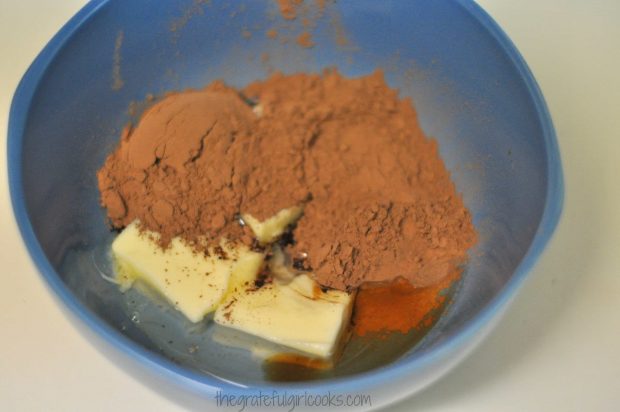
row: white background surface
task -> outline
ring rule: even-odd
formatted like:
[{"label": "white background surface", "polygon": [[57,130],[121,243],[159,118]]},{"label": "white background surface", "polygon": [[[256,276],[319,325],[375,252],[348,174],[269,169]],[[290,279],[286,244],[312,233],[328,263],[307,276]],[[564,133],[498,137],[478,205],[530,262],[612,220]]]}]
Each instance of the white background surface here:
[{"label": "white background surface", "polygon": [[[424,392],[393,407],[397,411],[620,411],[620,183],[620,0],[593,1],[563,0],[480,0],[481,4],[500,24],[521,51],[538,80],[549,105],[556,126],[564,164],[566,187],[565,210],[556,235],[503,321],[477,351],[449,375]],[[134,379],[106,359],[69,323],[51,296],[29,258],[14,223],[8,195],[6,164],[6,145],[4,140],[0,145],[0,411],[94,411],[101,410],[176,411],[182,408]],[[10,100],[20,77],[47,41],[86,1],[80,0],[1,0],[0,13],[0,129],[5,137]],[[204,411],[215,407],[205,404]]]}]

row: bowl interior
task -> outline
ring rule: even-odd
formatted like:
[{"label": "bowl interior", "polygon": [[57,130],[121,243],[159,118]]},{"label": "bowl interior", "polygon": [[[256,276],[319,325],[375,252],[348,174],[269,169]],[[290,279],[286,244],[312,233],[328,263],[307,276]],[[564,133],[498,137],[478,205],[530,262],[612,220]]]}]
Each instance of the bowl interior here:
[{"label": "bowl interior", "polygon": [[[95,173],[115,146],[121,129],[131,118],[130,103],[138,113],[147,95],[204,85],[217,78],[239,87],[274,70],[315,72],[334,66],[347,76],[363,75],[382,67],[389,83],[414,100],[425,132],[438,140],[443,158],[474,217],[480,240],[473,251],[458,293],[439,323],[421,343],[401,357],[400,363],[434,350],[469,324],[507,284],[530,246],[540,223],[547,197],[548,169],[544,126],[531,91],[517,62],[462,1],[346,1],[328,5],[312,30],[316,46],[309,49],[269,39],[264,33],[274,27],[291,36],[302,30],[299,20],[283,24],[274,2],[180,1],[161,2],[154,8],[149,0],[119,1],[102,2],[62,43],[55,42],[55,53],[36,87],[29,105],[23,108],[24,126],[18,160],[9,167],[18,168],[25,209],[37,241],[57,276],[87,310],[138,344],[193,371],[249,385],[264,383],[260,365],[246,351],[212,343],[232,338],[201,326],[190,328],[160,303],[142,299],[136,293],[123,296],[100,275],[111,272],[104,253],[113,237],[99,203]],[[343,375],[361,372],[349,369]]]}]

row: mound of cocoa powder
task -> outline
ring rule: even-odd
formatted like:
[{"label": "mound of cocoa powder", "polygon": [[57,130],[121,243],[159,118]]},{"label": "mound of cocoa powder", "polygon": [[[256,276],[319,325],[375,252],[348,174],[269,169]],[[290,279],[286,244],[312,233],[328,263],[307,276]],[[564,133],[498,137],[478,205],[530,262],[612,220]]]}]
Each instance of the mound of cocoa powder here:
[{"label": "mound of cocoa powder", "polygon": [[388,281],[400,276],[417,286],[433,285],[466,259],[466,253],[477,238],[468,210],[464,206],[439,155],[436,142],[426,137],[420,128],[412,102],[388,87],[380,70],[369,76],[348,79],[332,69],[320,74],[274,75],[266,80],[252,83],[240,92],[217,81],[203,89],[169,94],[145,112],[136,126],[125,129],[118,147],[108,158],[98,174],[101,201],[113,226],[119,229],[139,218],[144,228],[161,232],[163,246],[173,237],[180,236],[200,248],[197,242],[202,236],[215,243],[222,238],[250,242],[249,229],[239,226],[237,215],[248,212],[261,220],[287,207],[304,204],[304,213],[294,230],[295,243],[287,249],[300,265],[311,270],[320,284],[340,289],[352,288],[368,281]]}]

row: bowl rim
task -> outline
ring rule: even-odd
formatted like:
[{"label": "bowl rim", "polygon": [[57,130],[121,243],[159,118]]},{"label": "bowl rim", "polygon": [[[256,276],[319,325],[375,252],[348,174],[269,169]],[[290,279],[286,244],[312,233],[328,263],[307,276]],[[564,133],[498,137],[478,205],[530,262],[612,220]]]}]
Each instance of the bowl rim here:
[{"label": "bowl rim", "polygon": [[[550,114],[540,89],[525,61],[513,43],[494,20],[478,5],[472,0],[459,0],[455,2],[487,31],[510,59],[526,85],[542,128],[547,165],[547,184],[544,210],[538,227],[527,252],[502,290],[471,320],[454,335],[430,351],[369,371],[351,376],[299,383],[275,383],[246,385],[191,371],[174,363],[166,358],[150,351],[123,335],[81,304],[62,281],[48,260],[38,241],[27,213],[22,183],[22,139],[28,116],[28,110],[46,69],[73,34],[107,4],[110,0],[91,0],[66,23],[37,56],[22,78],[14,94],[9,115],[7,147],[7,157],[9,188],[13,212],[22,237],[30,256],[47,285],[70,312],[86,326],[110,345],[149,368],[153,372],[198,393],[214,396],[217,391],[224,391],[228,394],[245,393],[249,390],[285,390],[289,392],[322,393],[329,392],[356,393],[401,379],[459,351],[480,331],[503,312],[524,281],[548,243],[559,222],[564,202],[564,185],[561,159],[556,135]],[[447,372],[447,368],[434,380]]]}]

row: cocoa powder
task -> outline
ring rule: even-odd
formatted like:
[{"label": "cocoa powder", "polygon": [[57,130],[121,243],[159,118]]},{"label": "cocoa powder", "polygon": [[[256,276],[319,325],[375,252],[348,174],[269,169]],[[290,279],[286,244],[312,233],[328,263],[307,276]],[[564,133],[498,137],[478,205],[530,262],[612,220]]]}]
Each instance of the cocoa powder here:
[{"label": "cocoa powder", "polygon": [[174,236],[180,236],[199,249],[201,236],[214,243],[221,238],[251,242],[250,230],[239,226],[236,216],[240,213],[249,213],[262,220],[287,207],[304,204],[304,213],[294,230],[295,243],[287,249],[299,265],[311,270],[321,285],[340,289],[353,288],[370,281],[389,281],[400,276],[418,287],[437,283],[466,259],[467,249],[475,243],[476,236],[469,212],[464,206],[438,153],[436,142],[426,137],[420,128],[412,102],[387,86],[381,71],[355,79],[344,78],[337,71],[329,70],[321,74],[274,75],[268,79],[251,84],[239,92],[217,81],[203,89],[169,94],[146,111],[135,128],[127,127],[118,148],[109,156],[98,175],[101,200],[114,227],[121,228],[138,218],[143,227],[160,232],[163,246]]},{"label": "cocoa powder", "polygon": [[277,0],[281,16],[287,20],[293,20],[297,18],[297,8],[302,4],[303,0]]}]

